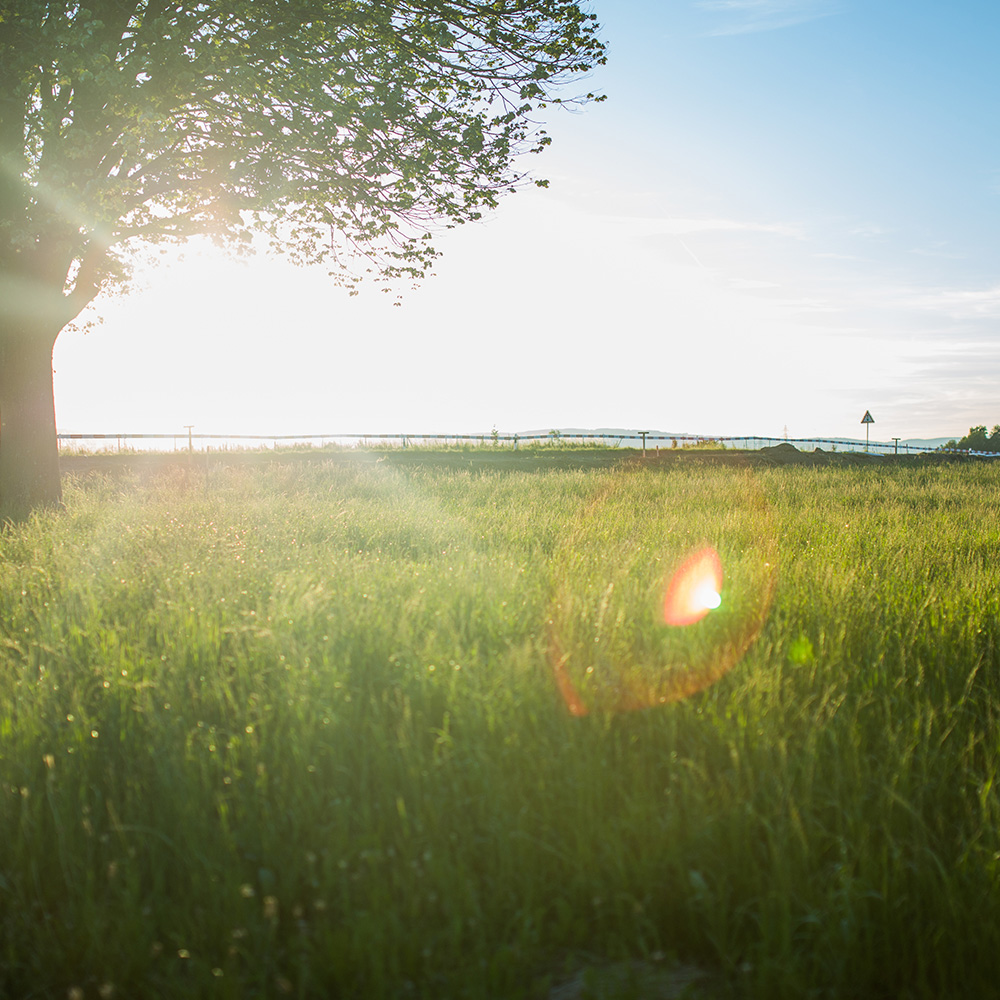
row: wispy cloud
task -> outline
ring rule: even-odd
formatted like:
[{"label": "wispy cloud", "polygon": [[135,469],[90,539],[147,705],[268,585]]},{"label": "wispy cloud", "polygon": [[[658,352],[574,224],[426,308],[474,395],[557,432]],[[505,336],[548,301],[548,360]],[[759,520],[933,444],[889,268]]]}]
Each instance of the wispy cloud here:
[{"label": "wispy cloud", "polygon": [[748,232],[772,234],[793,239],[804,239],[804,234],[799,226],[793,224],[752,221],[718,217],[688,218],[661,217],[647,218],[632,216],[604,216],[601,218],[610,223],[617,223],[647,235],[663,234],[680,236],[698,233],[717,232]]},{"label": "wispy cloud", "polygon": [[698,7],[714,15],[720,15],[721,23],[708,33],[715,35],[734,35],[781,29],[839,13],[840,7],[836,0],[697,0]]},{"label": "wispy cloud", "polygon": [[824,260],[844,261],[849,262],[864,263],[869,261],[869,259],[858,255],[841,253],[832,252],[816,252],[810,255],[815,259]]},{"label": "wispy cloud", "polygon": [[889,230],[876,223],[862,223],[853,227],[848,230],[849,235],[875,239],[888,234]]},{"label": "wispy cloud", "polygon": [[977,289],[953,289],[945,288],[914,292],[910,301],[919,309],[941,313],[955,320],[995,320],[1000,317],[1000,285],[991,288]]},{"label": "wispy cloud", "polygon": [[768,290],[782,287],[778,282],[756,279],[752,279],[735,277],[729,279],[729,283],[730,287],[738,291],[749,291]]},{"label": "wispy cloud", "polygon": [[931,258],[950,260],[963,260],[967,259],[967,254],[953,251],[948,249],[949,244],[945,242],[937,242],[929,245],[913,247],[910,251],[913,255]]}]

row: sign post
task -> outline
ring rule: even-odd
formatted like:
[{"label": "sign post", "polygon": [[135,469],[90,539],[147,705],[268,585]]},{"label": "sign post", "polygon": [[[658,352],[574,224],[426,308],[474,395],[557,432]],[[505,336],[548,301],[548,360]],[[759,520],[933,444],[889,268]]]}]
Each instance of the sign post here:
[{"label": "sign post", "polygon": [[865,425],[866,429],[866,446],[865,451],[868,452],[869,442],[869,435],[870,425],[875,422],[873,417],[867,409],[861,421],[861,423]]}]

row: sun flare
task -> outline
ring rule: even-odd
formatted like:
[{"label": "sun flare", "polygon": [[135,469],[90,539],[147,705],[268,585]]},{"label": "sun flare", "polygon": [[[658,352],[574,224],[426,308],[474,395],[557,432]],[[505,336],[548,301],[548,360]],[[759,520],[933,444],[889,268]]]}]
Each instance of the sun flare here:
[{"label": "sun flare", "polygon": [[666,624],[672,626],[686,626],[700,621],[711,611],[720,607],[723,573],[720,557],[714,548],[709,547],[694,553],[675,571],[669,583],[664,597],[663,618]]}]

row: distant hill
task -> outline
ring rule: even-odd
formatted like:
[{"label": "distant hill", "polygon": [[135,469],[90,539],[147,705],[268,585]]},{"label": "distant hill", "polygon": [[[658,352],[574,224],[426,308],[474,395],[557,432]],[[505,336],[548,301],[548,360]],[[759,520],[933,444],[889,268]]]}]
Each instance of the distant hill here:
[{"label": "distant hill", "polygon": [[[817,447],[830,451],[834,440],[841,446],[864,449],[865,443],[864,438],[840,437],[818,437],[800,438],[766,437],[750,435],[720,436],[729,446],[757,448],[786,440],[800,450],[813,450]],[[620,440],[622,444],[639,445],[642,440],[638,432],[644,428],[626,428],[604,427],[595,428],[561,427],[556,429],[560,436],[570,438],[591,437],[608,440],[609,445]],[[700,438],[706,440],[713,439],[713,435],[702,435],[689,431],[663,431],[655,429],[646,429],[647,445],[663,447],[663,440]],[[905,451],[908,447],[913,450],[933,450],[947,443],[951,438],[941,437],[932,439],[916,438],[900,439],[898,446],[900,451]],[[546,437],[550,435],[552,428],[518,432],[521,437]],[[892,440],[887,442],[872,438],[869,448],[883,450],[894,447]]]},{"label": "distant hill", "polygon": [[954,437],[941,437],[943,438],[925,439],[911,438],[900,441],[900,445],[906,443],[913,447],[936,449],[948,443]]},{"label": "distant hill", "polygon": [[[652,437],[660,437],[669,439],[678,438],[684,438],[707,437],[690,431],[672,432],[643,428],[629,428],[601,427],[595,428],[561,427],[555,429],[561,437],[604,437],[618,439],[641,441],[640,432],[646,430],[647,440]],[[523,437],[545,437],[551,434],[552,428],[529,430],[516,432]]]}]

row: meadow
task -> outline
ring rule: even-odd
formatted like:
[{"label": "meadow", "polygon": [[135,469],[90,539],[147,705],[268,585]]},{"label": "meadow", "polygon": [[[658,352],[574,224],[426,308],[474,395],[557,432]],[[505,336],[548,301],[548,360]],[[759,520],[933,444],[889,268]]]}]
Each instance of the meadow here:
[{"label": "meadow", "polygon": [[[138,478],[91,474],[66,482],[65,508],[0,531],[0,997],[599,998],[673,996],[748,997],[997,997],[1000,944],[1000,728],[1000,466],[987,464],[750,468],[698,464],[539,470],[382,462],[372,461],[184,467]],[[719,609],[683,629],[662,624],[663,588],[678,560],[705,544],[717,549],[725,572]]]}]

